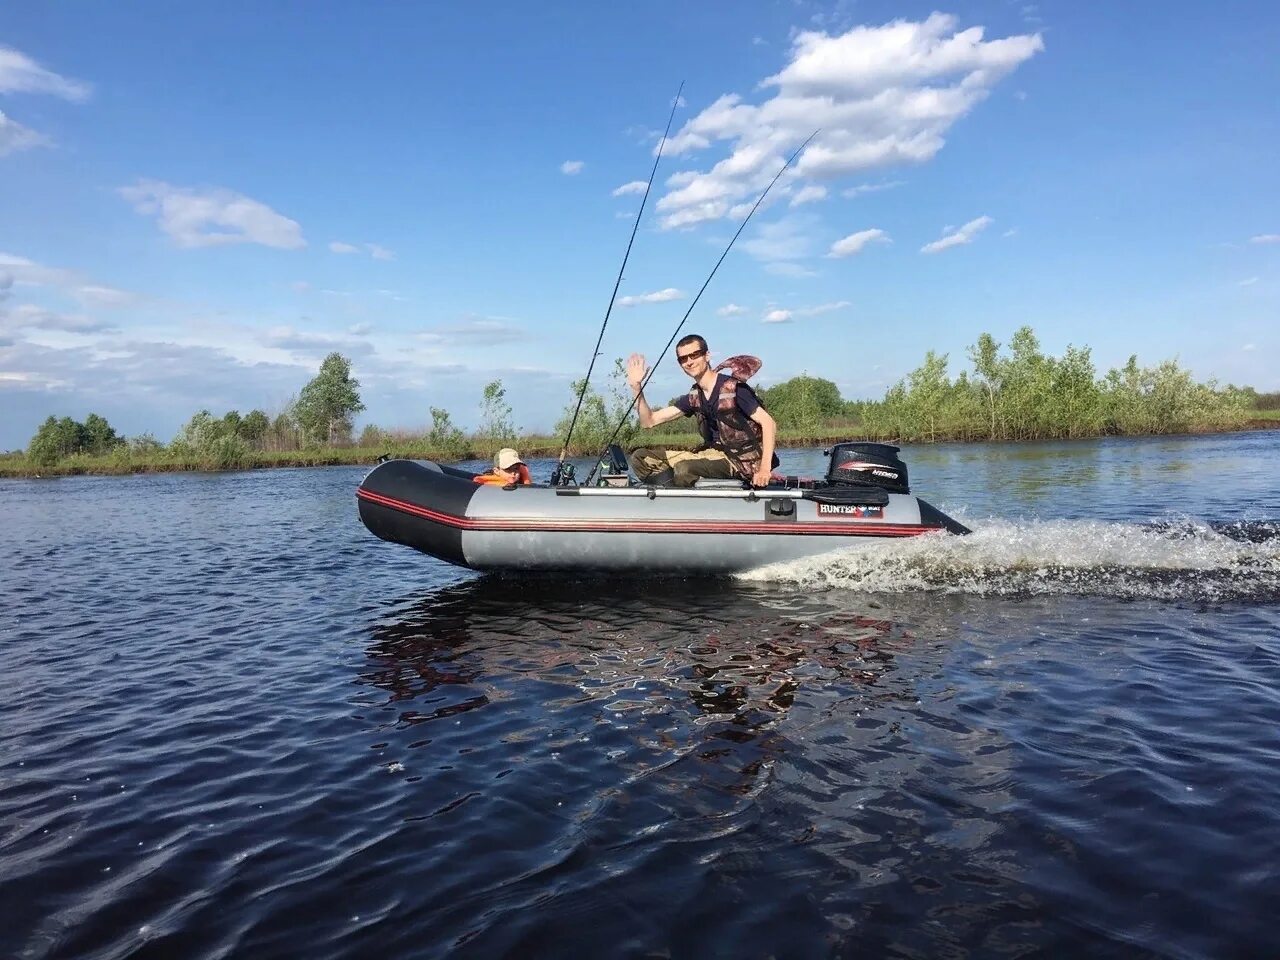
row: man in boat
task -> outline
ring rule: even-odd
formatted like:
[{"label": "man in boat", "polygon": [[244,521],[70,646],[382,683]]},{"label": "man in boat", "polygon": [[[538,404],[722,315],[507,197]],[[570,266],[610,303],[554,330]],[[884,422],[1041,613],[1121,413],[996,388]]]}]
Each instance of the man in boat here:
[{"label": "man in boat", "polygon": [[652,410],[641,391],[647,370],[644,356],[634,353],[627,362],[627,380],[634,394],[641,427],[649,428],[683,417],[696,416],[703,442],[695,452],[646,448],[637,449],[630,455],[633,469],[640,481],[691,488],[699,478],[741,478],[760,488],[768,484],[775,459],[776,424],[744,378],[712,368],[706,340],[695,333],[682,338],[676,345],[676,360],[694,382],[689,393],[657,411]]},{"label": "man in boat", "polygon": [[504,486],[519,485],[528,485],[531,481],[529,471],[516,450],[512,448],[502,448],[495,454],[492,471],[475,476],[474,481],[479,484],[492,484]]}]

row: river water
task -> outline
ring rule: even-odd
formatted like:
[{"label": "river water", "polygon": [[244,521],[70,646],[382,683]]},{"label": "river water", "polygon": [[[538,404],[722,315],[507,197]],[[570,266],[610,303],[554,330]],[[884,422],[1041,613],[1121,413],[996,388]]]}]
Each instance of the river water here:
[{"label": "river water", "polygon": [[[1025,445],[905,447],[914,491],[974,528],[971,538],[930,536],[720,581],[484,578],[372,538],[357,520],[358,468],[0,482],[0,958],[395,957],[1280,957],[1280,433]],[[783,451],[787,472],[820,473],[821,451]]]}]

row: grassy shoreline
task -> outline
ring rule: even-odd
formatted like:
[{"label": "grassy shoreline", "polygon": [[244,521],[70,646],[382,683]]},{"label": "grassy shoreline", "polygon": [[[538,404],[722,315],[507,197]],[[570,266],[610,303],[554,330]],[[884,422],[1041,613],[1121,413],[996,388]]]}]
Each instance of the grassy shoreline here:
[{"label": "grassy shoreline", "polygon": [[[0,456],[0,478],[35,478],[82,475],[125,475],[149,473],[198,472],[374,464],[384,455],[396,458],[440,460],[444,462],[491,458],[500,446],[515,446],[527,459],[558,457],[559,443],[555,438],[533,435],[510,441],[470,440],[464,448],[438,450],[423,442],[395,442],[376,446],[335,448],[323,447],[290,451],[249,451],[234,464],[218,465],[203,457],[173,455],[163,450],[143,453],[120,449],[101,455],[81,454],[65,458],[51,467],[37,467],[23,454]],[[809,430],[780,429],[777,445],[781,448],[817,446],[848,438],[877,439],[893,442],[891,438],[872,438],[853,426],[835,426]],[[1238,429],[1189,431],[1193,434],[1216,434],[1280,428],[1280,410],[1250,411],[1251,417]],[[696,433],[657,433],[638,436],[634,445],[664,446],[673,449],[690,449],[699,443]],[[569,453],[576,457],[591,457],[598,451],[574,446]],[[993,443],[939,435],[936,442]],[[995,441],[1022,443],[1039,441]],[[1168,434],[1151,434],[1143,436],[1164,436]]]}]

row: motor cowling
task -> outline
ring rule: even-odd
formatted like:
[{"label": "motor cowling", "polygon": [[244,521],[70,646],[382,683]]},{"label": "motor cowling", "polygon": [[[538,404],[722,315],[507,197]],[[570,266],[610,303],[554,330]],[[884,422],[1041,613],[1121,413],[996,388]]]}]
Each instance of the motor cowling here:
[{"label": "motor cowling", "polygon": [[874,486],[896,493],[910,493],[907,466],[897,456],[900,448],[894,445],[870,442],[849,441],[834,445],[829,452],[829,465],[826,477],[828,483]]}]

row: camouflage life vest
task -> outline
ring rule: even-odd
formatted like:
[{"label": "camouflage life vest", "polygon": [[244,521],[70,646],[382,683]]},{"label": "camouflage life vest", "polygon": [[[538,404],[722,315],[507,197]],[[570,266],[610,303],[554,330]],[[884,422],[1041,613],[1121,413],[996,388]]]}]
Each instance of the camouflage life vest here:
[{"label": "camouflage life vest", "polygon": [[695,383],[688,396],[690,405],[697,418],[704,442],[702,449],[713,447],[726,455],[738,473],[745,479],[751,479],[762,459],[762,427],[739,409],[736,400],[737,389],[742,382],[731,376],[721,374],[718,379],[718,392],[714,414],[714,419],[718,440],[712,441],[713,434],[705,409],[701,390]]}]

